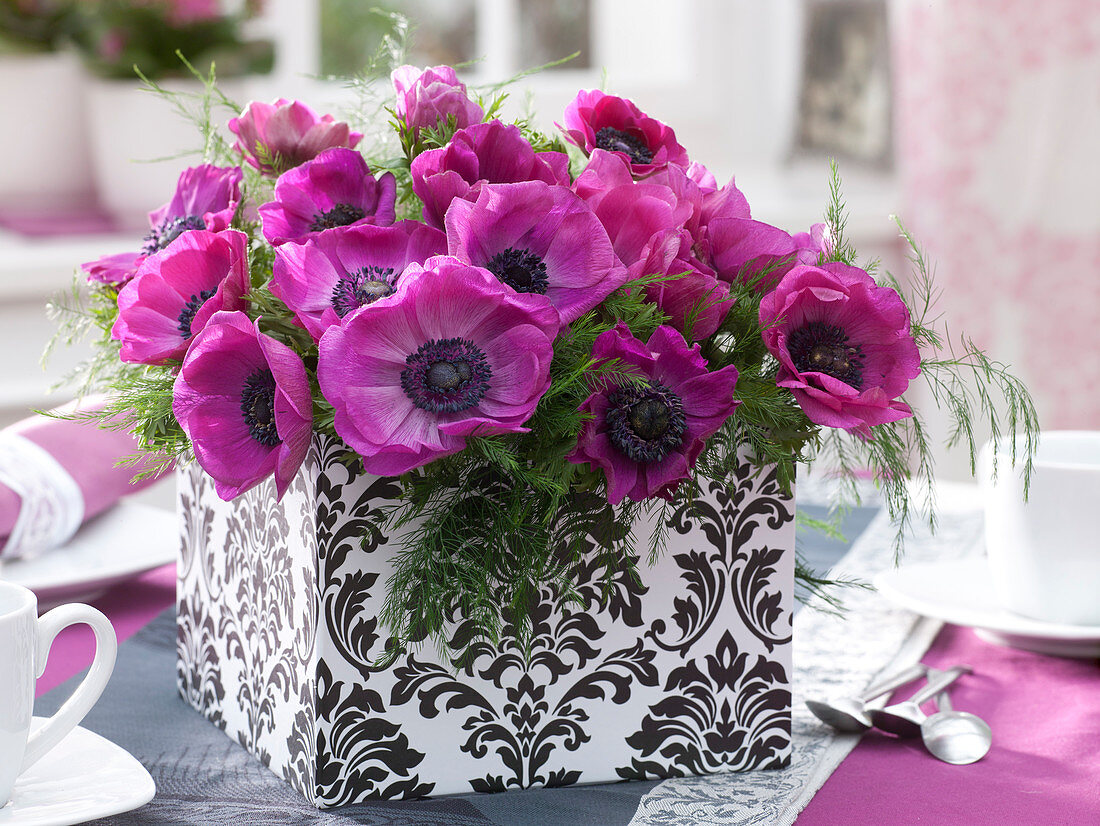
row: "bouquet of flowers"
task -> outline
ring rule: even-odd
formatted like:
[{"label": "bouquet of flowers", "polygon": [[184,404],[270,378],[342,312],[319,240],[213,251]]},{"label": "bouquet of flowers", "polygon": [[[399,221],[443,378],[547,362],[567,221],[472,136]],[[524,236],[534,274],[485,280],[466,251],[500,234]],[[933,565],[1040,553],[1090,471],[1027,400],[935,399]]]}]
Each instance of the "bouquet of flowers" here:
[{"label": "bouquet of flowers", "polygon": [[[399,644],[441,633],[456,608],[493,638],[506,618],[521,630],[532,590],[552,579],[566,591],[586,535],[602,537],[609,571],[629,570],[639,557],[628,529],[641,510],[690,502],[704,481],[724,481],[744,448],[789,486],[798,462],[822,463],[849,480],[869,469],[900,525],[910,517],[910,477],[928,478],[931,452],[920,420],[903,396],[922,374],[956,423],[953,439],[974,448],[973,422],[979,413],[993,430],[1036,432],[1035,410],[1020,383],[966,339],[951,350],[929,317],[933,290],[918,251],[915,296],[906,300],[897,282],[859,266],[844,234],[844,214],[835,173],[825,222],[793,233],[752,218],[748,199],[732,181],[723,185],[679,143],[673,128],[646,114],[632,101],[599,91],[581,91],[563,112],[557,136],[499,119],[502,95],[480,100],[446,67],[401,67],[392,72],[388,138],[361,147],[363,132],[379,120],[349,125],[297,101],[251,102],[228,122],[235,143],[209,141],[207,162],[183,171],[173,198],[153,214],[141,247],[85,265],[92,298],[80,315],[101,337],[85,380],[116,395],[102,418],[129,428],[166,462],[195,458],[227,500],[270,478],[279,497],[299,470],[315,433],[340,441],[348,465],[401,482],[401,504],[377,517],[379,530],[401,540],[384,619]],[[813,589],[823,582],[802,567],[802,581]]]},{"label": "bouquet of flowers", "polygon": [[268,40],[247,39],[241,31],[245,21],[259,12],[261,3],[256,0],[228,3],[223,0],[86,0],[79,4],[79,21],[74,38],[88,65],[96,74],[110,78],[133,78],[135,66],[145,77],[154,79],[188,74],[178,55],[199,66],[215,60],[222,77],[270,71],[273,63],[273,46]]}]

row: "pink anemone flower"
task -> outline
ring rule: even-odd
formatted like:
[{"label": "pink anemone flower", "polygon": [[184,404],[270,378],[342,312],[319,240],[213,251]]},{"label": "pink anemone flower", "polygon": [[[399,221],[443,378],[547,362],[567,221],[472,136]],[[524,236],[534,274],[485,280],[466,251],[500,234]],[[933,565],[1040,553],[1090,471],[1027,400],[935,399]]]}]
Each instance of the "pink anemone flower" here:
[{"label": "pink anemone flower", "polygon": [[605,471],[609,501],[613,506],[628,497],[637,502],[655,496],[670,499],[680,483],[688,477],[707,440],[726,422],[739,403],[733,396],[739,372],[731,365],[710,372],[697,344],[689,348],[680,333],[668,326],[658,327],[646,344],[633,337],[626,325],[620,324],[596,338],[592,354],[596,360],[617,359],[623,366],[632,368],[640,381],[626,385],[608,382],[597,388],[579,408],[591,416],[584,424],[575,450],[567,459],[575,464],[588,463]]},{"label": "pink anemone flower", "polygon": [[392,172],[375,179],[360,152],[345,148],[332,148],[281,175],[275,185],[275,200],[259,207],[263,235],[271,244],[276,246],[289,241],[302,241],[326,230],[339,227],[367,224],[386,226],[395,221],[396,182]]},{"label": "pink anemone flower", "polygon": [[398,279],[410,263],[422,263],[429,258],[446,252],[446,238],[442,232],[415,221],[403,221],[387,227],[360,225],[323,233],[303,244],[287,243],[277,248],[270,288],[294,313],[299,323],[318,341],[326,330],[359,308],[395,292]]},{"label": "pink anemone flower", "polygon": [[139,252],[129,251],[104,256],[94,261],[85,263],[81,265],[89,281],[120,288],[132,279],[146,256]]},{"label": "pink anemone flower", "polygon": [[870,427],[912,416],[911,409],[898,398],[920,372],[920,354],[911,334],[909,312],[899,295],[893,289],[878,286],[864,270],[839,263],[828,263],[820,266],[796,265],[761,302],[759,315],[765,346],[780,362],[777,385],[789,388],[810,420],[824,426],[844,429],[870,438]]},{"label": "pink anemone flower", "polygon": [[335,409],[335,429],[347,444],[363,456],[366,471],[380,475],[397,475],[463,449],[469,436],[521,432],[550,383],[549,368],[553,355],[552,343],[561,322],[546,296],[518,293],[505,286],[488,271],[442,255],[421,265],[412,264],[399,281],[397,292],[349,315],[342,325],[330,327],[320,341],[317,373],[321,391]]},{"label": "pink anemone flower", "polygon": [[210,165],[202,165],[184,170],[179,177],[172,199],[160,208],[149,213],[150,230],[140,251],[131,251],[102,257],[95,261],[82,264],[82,269],[87,273],[89,281],[120,286],[130,281],[146,258],[164,249],[181,234],[190,230],[203,229],[218,232],[226,229],[234,217],[241,198],[240,187],[242,172],[239,167],[218,167]]},{"label": "pink anemone flower", "polygon": [[225,500],[232,499],[273,475],[278,499],[282,497],[304,460],[312,433],[312,396],[303,361],[285,345],[261,333],[244,312],[218,312],[196,337],[184,360],[174,385],[173,412],[192,443],[198,464],[213,478],[218,495]]},{"label": "pink anemone flower", "polygon": [[352,131],[346,122],[336,122],[332,115],[320,116],[304,103],[281,98],[272,103],[252,101],[239,116],[231,119],[228,125],[231,132],[237,136],[235,147],[249,164],[264,174],[274,177],[315,157],[324,150],[335,147],[354,148],[363,137],[362,133]]},{"label": "pink anemone flower", "polygon": [[134,278],[118,294],[118,317],[111,330],[111,337],[121,342],[120,359],[126,363],[161,364],[182,358],[190,345],[192,337],[202,329],[213,314],[221,310],[242,310],[248,305],[245,295],[250,286],[246,234],[233,230],[217,233],[197,229],[183,234],[158,255],[145,259]]},{"label": "pink anemone flower", "polygon": [[589,154],[598,149],[619,153],[630,162],[634,175],[643,175],[669,163],[687,168],[689,161],[687,152],[677,141],[672,128],[645,114],[630,100],[593,90],[580,92],[565,110],[563,132],[568,139]]},{"label": "pink anemone flower", "polygon": [[558,152],[535,152],[516,126],[504,124],[497,119],[486,123],[476,124],[456,132],[446,147],[422,152],[411,163],[412,189],[424,204],[423,216],[428,225],[443,228],[445,212],[453,199],[475,200],[484,183],[508,183],[539,180],[549,184],[570,186],[568,155]]},{"label": "pink anemone flower", "polygon": [[469,98],[466,86],[458,80],[457,74],[452,67],[444,65],[422,69],[407,64],[394,70],[390,75],[396,94],[395,114],[414,135],[422,128],[435,128],[453,118],[455,127],[461,129],[481,121],[484,116],[483,109]]},{"label": "pink anemone flower", "polygon": [[151,229],[142,252],[149,255],[163,249],[183,232],[193,229],[206,229],[217,233],[229,227],[240,201],[240,184],[243,174],[240,167],[218,167],[207,164],[185,170],[180,176],[174,196],[167,204],[149,214]]},{"label": "pink anemone flower", "polygon": [[445,218],[449,254],[476,266],[486,268],[516,292],[545,294],[559,313],[563,323],[569,323],[590,310],[625,283],[629,275],[615,253],[604,227],[584,202],[569,189],[537,181],[484,185],[476,201],[454,200]]},{"label": "pink anemone flower", "polygon": [[707,338],[717,330],[729,310],[729,287],[717,279],[713,271],[694,257],[692,236],[686,228],[697,214],[700,200],[697,186],[682,173],[663,177],[673,185],[659,183],[659,173],[635,183],[626,163],[613,153],[597,150],[576,183],[577,192],[586,200],[606,230],[616,253],[628,270],[630,280],[653,275],[678,277],[647,285],[645,295],[668,315],[672,325],[682,333],[690,332],[692,340]]}]

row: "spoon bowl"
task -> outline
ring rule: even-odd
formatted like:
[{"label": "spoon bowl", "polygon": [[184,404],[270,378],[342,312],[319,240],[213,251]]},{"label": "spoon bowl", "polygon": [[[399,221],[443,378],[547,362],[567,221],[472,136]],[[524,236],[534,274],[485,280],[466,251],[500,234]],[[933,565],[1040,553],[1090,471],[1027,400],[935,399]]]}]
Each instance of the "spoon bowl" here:
[{"label": "spoon bowl", "polygon": [[968,666],[955,666],[945,671],[937,673],[930,678],[926,686],[909,699],[880,709],[870,710],[869,715],[873,725],[877,728],[904,738],[916,737],[921,734],[921,725],[929,716],[920,708],[921,704],[945,689],[963,674],[973,672]]},{"label": "spoon bowl", "polygon": [[939,711],[931,715],[921,724],[920,733],[927,750],[934,756],[945,762],[956,765],[970,764],[982,759],[990,750],[992,743],[992,733],[988,724],[978,716],[968,712],[953,710],[945,693],[940,695],[938,702]]},{"label": "spoon bowl", "polygon": [[815,716],[829,726],[838,731],[849,733],[858,733],[868,730],[871,726],[871,719],[864,706],[864,702],[856,698],[840,697],[826,701],[807,700],[806,705]]},{"label": "spoon bowl", "polygon": [[872,724],[871,719],[865,706],[867,702],[925,675],[928,670],[922,663],[916,663],[887,679],[871,687],[857,697],[836,697],[825,700],[807,700],[806,705],[812,713],[822,721],[836,730],[847,733],[859,733],[868,730]]}]

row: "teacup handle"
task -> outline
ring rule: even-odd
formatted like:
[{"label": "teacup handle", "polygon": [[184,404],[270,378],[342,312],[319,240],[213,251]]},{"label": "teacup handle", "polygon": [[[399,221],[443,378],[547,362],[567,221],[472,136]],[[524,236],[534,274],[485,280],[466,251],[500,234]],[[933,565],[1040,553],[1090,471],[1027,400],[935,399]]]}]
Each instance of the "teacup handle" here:
[{"label": "teacup handle", "polygon": [[25,752],[21,773],[42,757],[80,723],[99,698],[111,675],[117,655],[117,640],[111,621],[95,608],[82,604],[67,604],[55,608],[38,618],[35,668],[37,677],[41,677],[44,672],[50,648],[58,632],[71,625],[81,623],[89,625],[94,632],[96,643],[95,657],[88,674],[61,708],[30,736]]}]

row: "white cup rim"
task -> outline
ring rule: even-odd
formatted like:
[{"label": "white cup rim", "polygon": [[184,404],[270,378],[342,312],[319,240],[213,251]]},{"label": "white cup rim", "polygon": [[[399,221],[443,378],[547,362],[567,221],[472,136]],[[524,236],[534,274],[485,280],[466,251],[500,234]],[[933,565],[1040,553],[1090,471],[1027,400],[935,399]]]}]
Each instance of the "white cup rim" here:
[{"label": "white cup rim", "polygon": [[0,620],[20,614],[29,609],[36,610],[37,602],[36,595],[30,590],[18,584],[0,580]]}]

